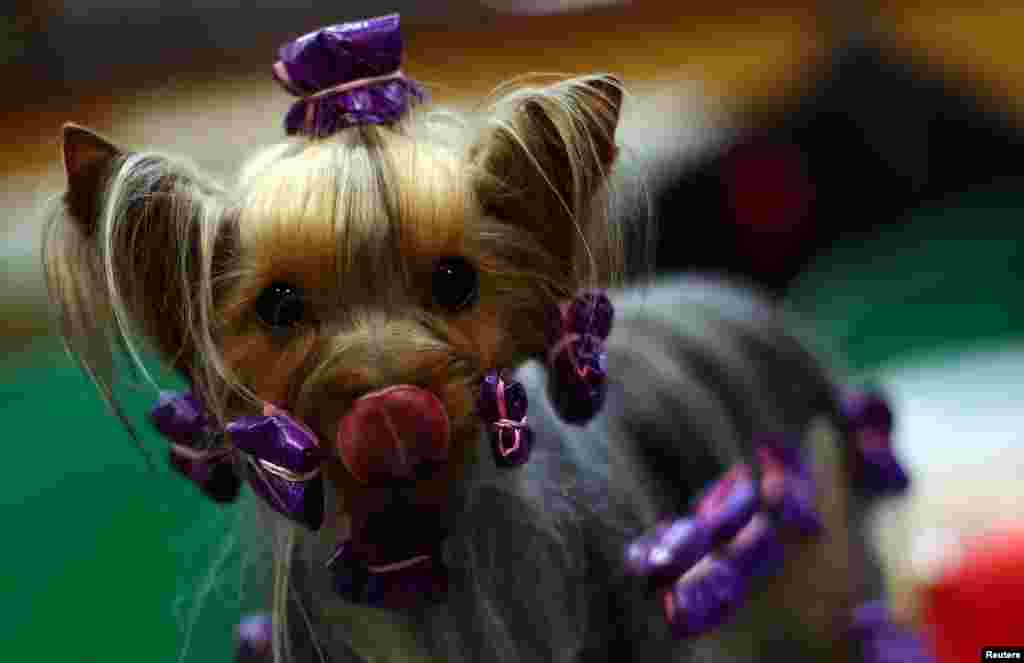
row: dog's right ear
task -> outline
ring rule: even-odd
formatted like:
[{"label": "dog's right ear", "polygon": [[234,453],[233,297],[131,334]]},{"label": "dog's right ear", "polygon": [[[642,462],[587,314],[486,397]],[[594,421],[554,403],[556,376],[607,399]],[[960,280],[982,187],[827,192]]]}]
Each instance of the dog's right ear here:
[{"label": "dog's right ear", "polygon": [[232,249],[234,236],[226,217],[223,191],[186,161],[156,153],[122,150],[101,136],[70,123],[63,128],[63,160],[68,186],[53,214],[44,246],[44,261],[51,298],[59,311],[66,341],[100,385],[112,378],[112,357],[105,348],[108,339],[140,361],[132,337],[139,336],[151,342],[169,364],[193,381],[199,380],[197,338],[203,338],[212,311],[212,283]]},{"label": "dog's right ear", "polygon": [[123,152],[111,142],[97,134],[76,124],[68,123],[63,126],[63,160],[67,183],[65,202],[68,214],[78,223],[81,231],[87,236],[93,236],[97,228],[100,211],[101,194],[106,180],[115,169],[117,160],[123,156]]}]

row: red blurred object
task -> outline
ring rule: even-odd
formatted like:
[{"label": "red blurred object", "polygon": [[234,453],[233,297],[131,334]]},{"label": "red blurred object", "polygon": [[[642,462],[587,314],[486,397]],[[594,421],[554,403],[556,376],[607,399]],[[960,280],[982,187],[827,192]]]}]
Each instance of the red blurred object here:
[{"label": "red blurred object", "polygon": [[983,647],[1024,647],[1024,522],[1011,528],[1001,529],[969,542],[957,562],[941,573],[936,581],[923,590],[923,616],[930,641],[940,663],[960,663],[979,660]]},{"label": "red blurred object", "polygon": [[737,233],[736,249],[758,272],[777,273],[785,270],[802,256],[807,254],[816,232],[813,213],[815,191],[803,153],[798,146],[761,137],[753,137],[732,147],[721,159],[721,175],[728,211]]}]

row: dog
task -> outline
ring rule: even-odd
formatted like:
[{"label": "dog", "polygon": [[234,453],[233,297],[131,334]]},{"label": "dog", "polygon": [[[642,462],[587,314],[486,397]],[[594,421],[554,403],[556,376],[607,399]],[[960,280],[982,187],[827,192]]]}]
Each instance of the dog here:
[{"label": "dog", "polygon": [[[689,274],[628,283],[624,274],[630,232],[611,210],[619,151],[614,138],[624,97],[620,81],[602,74],[515,88],[494,101],[479,117],[443,121],[429,112],[410,112],[394,123],[352,126],[326,136],[290,138],[254,156],[233,184],[221,184],[175,156],[127,150],[77,125],[63,129],[67,188],[48,224],[44,258],[48,282],[69,347],[116,411],[119,356],[147,376],[143,356],[151,349],[184,378],[218,425],[272,408],[287,413],[318,441],[327,488],[323,525],[314,533],[274,514],[250,545],[273,547],[274,659],[348,661],[660,661],[858,660],[844,627],[856,605],[881,591],[881,576],[864,537],[866,505],[853,492],[847,449],[850,433],[841,418],[832,374],[778,312],[749,289]],[[705,638],[678,638],[667,619],[663,592],[623,566],[624,549],[667,519],[686,513],[707,485],[737,463],[759,464],[753,439],[761,432],[784,433],[809,457],[824,534],[818,537],[784,536],[786,561],[781,571],[756,581],[748,601],[729,622]],[[607,391],[601,412],[581,426],[559,418],[550,368],[550,311],[580,290],[609,289],[616,319],[607,343]],[[342,539],[352,540],[363,563],[382,565],[430,550],[447,575],[443,596],[398,612],[364,605],[338,594],[326,562]],[[534,444],[529,462],[509,470],[495,462],[477,402],[482,378],[496,367],[525,389]],[[373,423],[382,412],[392,429]]]}]

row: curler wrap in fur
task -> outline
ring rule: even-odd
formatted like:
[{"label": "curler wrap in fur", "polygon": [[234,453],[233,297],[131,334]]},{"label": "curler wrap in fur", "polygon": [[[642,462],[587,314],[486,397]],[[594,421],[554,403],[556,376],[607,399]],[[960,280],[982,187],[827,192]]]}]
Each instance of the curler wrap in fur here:
[{"label": "curler wrap in fur", "polygon": [[876,391],[860,389],[848,389],[841,393],[841,404],[842,412],[850,427],[853,445],[855,487],[864,497],[879,498],[900,495],[906,492],[909,486],[909,476],[894,453],[892,441],[894,418],[890,405],[882,394]]},{"label": "curler wrap in fur", "polygon": [[595,290],[582,292],[571,301],[551,312],[548,333],[549,396],[560,416],[568,423],[582,425],[591,420],[603,406],[607,391],[607,357],[605,342],[610,334],[614,318],[614,308],[606,293]]},{"label": "curler wrap in fur", "polygon": [[228,423],[223,433],[215,431],[203,406],[191,392],[179,393],[165,392],[150,413],[151,424],[171,442],[170,456],[172,466],[198,485],[206,495],[219,502],[229,502],[238,497],[241,480],[235,470],[240,453],[245,464],[247,479],[255,492],[279,513],[313,530],[319,529],[324,519],[324,489],[320,466],[323,460],[315,433],[283,411],[267,403],[262,415],[241,417]]}]

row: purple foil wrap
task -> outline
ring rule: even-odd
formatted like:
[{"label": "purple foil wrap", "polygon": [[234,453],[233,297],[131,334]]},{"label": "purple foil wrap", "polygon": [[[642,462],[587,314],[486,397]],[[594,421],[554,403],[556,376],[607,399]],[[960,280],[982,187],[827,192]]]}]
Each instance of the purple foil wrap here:
[{"label": "purple foil wrap", "polygon": [[326,565],[333,576],[334,591],[347,601],[392,610],[410,610],[426,602],[440,601],[447,592],[448,584],[447,571],[435,554],[400,568],[381,572],[372,571],[357,556],[352,541],[342,542]]},{"label": "purple foil wrap", "polygon": [[766,515],[756,515],[726,547],[724,557],[740,576],[751,579],[770,576],[782,568],[784,561],[784,547],[776,526]]},{"label": "purple foil wrap", "polygon": [[592,336],[579,336],[566,344],[553,360],[550,369],[551,386],[550,391],[553,405],[566,422],[574,424],[584,424],[593,418],[603,406],[607,392],[607,356],[602,341]]},{"label": "purple foil wrap", "polygon": [[316,137],[326,136],[347,127],[365,124],[385,124],[395,122],[405,114],[413,101],[422,102],[426,95],[419,84],[403,76],[362,85],[334,93],[324,92],[347,83],[391,75],[399,70],[403,47],[399,16],[395,14],[367,20],[326,27],[286,44],[279,49],[279,60],[274,67],[275,78],[293,95],[305,98],[295,103],[286,116],[285,129],[288,134],[302,133]]},{"label": "purple foil wrap", "polygon": [[478,414],[487,426],[495,462],[500,467],[512,467],[521,465],[529,459],[534,442],[534,435],[532,430],[526,423],[528,404],[526,390],[519,382],[506,378],[502,372],[493,369],[485,375],[481,382],[476,405]]},{"label": "purple foil wrap", "polygon": [[297,474],[305,474],[316,470],[322,462],[322,455],[318,447],[315,435],[288,415],[279,412],[270,416],[247,416],[238,418],[227,425],[226,431],[235,447],[257,458],[267,461]]},{"label": "purple foil wrap", "polygon": [[225,430],[232,446],[225,446],[224,436],[216,432],[204,407],[191,392],[178,393],[164,392],[150,414],[150,420],[159,432],[183,449],[172,447],[169,452],[169,461],[173,468],[197,484],[208,497],[221,503],[236,499],[240,491],[241,479],[235,468],[238,451],[248,454],[251,462],[246,463],[245,475],[256,493],[278,512],[314,530],[321,526],[324,515],[324,487],[320,469],[323,459],[315,433],[283,411],[266,404],[263,416],[241,417],[229,423]]},{"label": "purple foil wrap", "polygon": [[[255,492],[279,513],[316,531],[322,525],[324,514],[324,494],[323,479],[319,472],[323,457],[318,447],[315,435],[307,428],[282,411],[274,409],[271,415],[242,417],[228,424],[226,431],[235,447],[253,458],[248,467],[248,479]],[[258,462],[265,461],[295,476],[289,477]]]},{"label": "purple foil wrap", "polygon": [[841,397],[842,411],[850,426],[855,458],[853,482],[858,492],[867,497],[878,498],[903,494],[909,488],[909,476],[895,455],[892,448],[892,434],[894,423],[892,411],[886,399],[878,392],[867,390],[846,390]]},{"label": "purple foil wrap", "polygon": [[169,452],[169,464],[177,471],[197,485],[203,494],[210,499],[219,503],[227,503],[232,502],[238,498],[241,488],[241,479],[235,469],[232,455],[221,456],[211,461],[200,461],[187,458],[177,453],[172,448]]},{"label": "purple foil wrap", "polygon": [[633,575],[644,576],[663,589],[664,610],[675,638],[689,638],[703,635],[731,618],[744,602],[751,582],[779,571],[783,565],[785,554],[781,532],[789,530],[808,537],[824,531],[815,504],[815,485],[810,466],[804,461],[801,447],[786,436],[762,435],[755,442],[762,473],[760,490],[755,486],[748,465],[736,464],[707,490],[697,503],[694,517],[659,523],[652,532],[633,541],[625,551],[625,570]]},{"label": "purple foil wrap", "polygon": [[803,450],[794,440],[788,440],[785,436],[767,435],[759,437],[757,448],[762,470],[762,498],[765,506],[775,517],[779,527],[798,532],[804,536],[817,536],[825,530],[816,507],[816,485],[810,466],[803,457]]},{"label": "purple foil wrap", "polygon": [[204,408],[192,392],[171,392],[165,391],[160,393],[157,405],[149,413],[150,420],[156,430],[172,441],[190,447],[195,447],[201,436],[208,432],[210,423]]},{"label": "purple foil wrap", "polygon": [[324,517],[324,488],[322,475],[303,481],[291,481],[272,474],[254,462],[248,465],[247,476],[248,482],[255,492],[277,512],[315,531],[321,527]]},{"label": "purple foil wrap", "polygon": [[755,516],[725,548],[707,556],[673,584],[665,595],[665,612],[674,636],[678,638],[690,638],[700,636],[720,626],[734,616],[745,602],[752,580],[777,572],[784,562],[784,550],[774,525],[764,516]]},{"label": "purple foil wrap", "polygon": [[684,639],[700,636],[722,625],[734,616],[748,594],[749,582],[731,563],[722,559],[710,558],[691,575],[679,580],[665,594],[665,611],[674,637]]},{"label": "purple foil wrap", "polygon": [[690,518],[681,518],[669,524],[657,527],[652,534],[638,539],[629,545],[626,552],[626,570],[635,575],[647,576],[656,582],[673,580],[690,569],[709,553],[712,548],[711,534],[701,521]]},{"label": "purple foil wrap", "polygon": [[589,291],[580,294],[570,304],[565,315],[565,322],[566,330],[572,333],[591,335],[595,336],[601,340],[606,340],[610,334],[614,318],[614,307],[605,293],[600,291]]},{"label": "purple foil wrap", "polygon": [[211,427],[210,420],[203,406],[191,392],[161,392],[157,405],[149,413],[150,420],[155,429],[174,444],[191,449],[209,458],[197,458],[171,447],[168,453],[169,465],[197,485],[204,495],[220,504],[234,501],[240,493],[241,479],[235,469],[232,455],[228,453],[217,453],[216,447],[224,442]]},{"label": "purple foil wrap", "polygon": [[698,504],[696,510],[697,515],[706,525],[712,537],[712,545],[717,546],[730,540],[749,522],[759,507],[759,496],[745,467],[739,466],[733,468],[708,491]]},{"label": "purple foil wrap", "polygon": [[859,462],[854,472],[854,482],[861,494],[873,497],[883,497],[901,495],[908,489],[910,481],[907,473],[901,464],[889,450],[861,449],[859,453]]},{"label": "purple foil wrap", "polygon": [[854,427],[874,429],[890,435],[894,426],[894,418],[891,409],[886,400],[881,394],[875,391],[856,389],[849,389],[842,394],[841,405],[843,414]]},{"label": "purple foil wrap", "polygon": [[567,423],[584,424],[593,418],[603,406],[607,392],[607,357],[605,342],[611,331],[614,319],[614,307],[603,291],[585,291],[549,315],[547,338],[549,346],[549,395],[556,410]]}]

